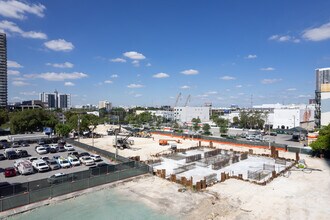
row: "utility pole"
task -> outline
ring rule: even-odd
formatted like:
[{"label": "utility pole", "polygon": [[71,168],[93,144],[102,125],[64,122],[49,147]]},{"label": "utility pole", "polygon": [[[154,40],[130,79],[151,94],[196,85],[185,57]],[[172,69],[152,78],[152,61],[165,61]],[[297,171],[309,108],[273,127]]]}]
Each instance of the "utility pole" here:
[{"label": "utility pole", "polygon": [[78,142],[80,142],[80,115],[78,112]]}]

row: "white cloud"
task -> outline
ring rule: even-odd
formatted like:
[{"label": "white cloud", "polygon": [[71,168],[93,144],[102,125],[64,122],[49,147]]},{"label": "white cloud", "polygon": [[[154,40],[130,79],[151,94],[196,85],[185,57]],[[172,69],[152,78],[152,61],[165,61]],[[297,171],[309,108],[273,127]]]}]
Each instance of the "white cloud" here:
[{"label": "white cloud", "polygon": [[40,78],[49,81],[58,81],[71,80],[84,78],[88,77],[88,75],[84,73],[79,72],[67,73],[61,73],[49,72],[45,72],[47,73],[35,74],[28,74],[24,75],[24,77],[29,78]]},{"label": "white cloud", "polygon": [[257,57],[257,55],[253,55],[251,54],[247,56],[246,55],[245,59],[256,59]]},{"label": "white cloud", "polygon": [[23,66],[15,61],[8,60],[7,63],[7,67],[10,68],[23,68]]},{"label": "white cloud", "polygon": [[182,74],[189,75],[195,75],[199,73],[199,71],[194,69],[188,69],[190,70],[185,70],[181,72]]},{"label": "white cloud", "polygon": [[143,95],[141,94],[135,94],[134,97],[141,97]]},{"label": "white cloud", "polygon": [[207,93],[207,94],[212,95],[218,94],[218,92],[216,91],[210,91],[208,92]]},{"label": "white cloud", "polygon": [[13,85],[18,87],[23,86],[29,85],[29,83],[22,81],[13,81],[12,84]]},{"label": "white cloud", "polygon": [[24,32],[23,31],[22,36],[26,38],[39,39],[47,39],[47,35],[46,34],[41,32],[30,31],[28,32]]},{"label": "white cloud", "polygon": [[223,80],[234,80],[237,78],[230,76],[224,76],[219,79]]},{"label": "white cloud", "polygon": [[146,66],[146,67],[150,67],[151,65],[151,63],[147,63]]},{"label": "white cloud", "polygon": [[32,92],[20,92],[19,94],[26,96],[36,96],[40,94],[35,91],[30,91]]},{"label": "white cloud", "polygon": [[240,85],[236,85],[236,88],[242,88],[244,86]]},{"label": "white cloud", "polygon": [[75,84],[71,82],[66,82],[65,81],[64,86],[75,86]]},{"label": "white cloud", "polygon": [[7,70],[7,73],[8,75],[17,76],[21,73],[20,72],[16,70]]},{"label": "white cloud", "polygon": [[65,62],[63,63],[46,63],[46,65],[51,66],[58,68],[73,68],[74,66],[75,65],[69,62]]},{"label": "white cloud", "polygon": [[35,15],[39,17],[44,17],[44,11],[46,8],[45,6],[39,3],[40,4],[30,4],[26,2],[17,1],[15,0],[7,1],[1,0],[0,3],[0,15],[4,16],[5,17],[13,18],[22,20],[26,18],[26,14],[31,14]]},{"label": "white cloud", "polygon": [[294,88],[288,88],[287,91],[296,91],[298,89]]},{"label": "white cloud", "polygon": [[182,89],[190,89],[190,86],[185,85],[183,86],[179,87]]},{"label": "white cloud", "polygon": [[60,39],[56,40],[52,40],[44,43],[45,46],[49,49],[56,51],[63,51],[67,52],[72,50],[74,49],[74,45],[70,42],[68,42],[63,39]]},{"label": "white cloud", "polygon": [[313,96],[309,95],[299,95],[298,98],[311,98]]},{"label": "white cloud", "polygon": [[133,60],[132,63],[135,67],[139,67],[140,65],[140,64],[139,60]]},{"label": "white cloud", "polygon": [[261,71],[273,71],[276,69],[272,67],[267,67],[265,68],[260,68]]},{"label": "white cloud", "polygon": [[112,59],[109,61],[116,63],[124,63],[127,61],[125,59],[121,58],[114,58],[116,59]]},{"label": "white cloud", "polygon": [[143,85],[139,84],[130,84],[126,86],[129,88],[140,88],[145,87]]},{"label": "white cloud", "polygon": [[153,78],[167,78],[170,76],[168,74],[164,73],[158,73],[154,75],[153,74]]},{"label": "white cloud", "polygon": [[319,27],[315,28],[308,29],[304,31],[302,37],[307,40],[314,41],[319,41],[326,40],[330,39],[330,22],[325,24],[324,24]]},{"label": "white cloud", "polygon": [[271,35],[273,36],[269,37],[269,41],[270,40],[281,42],[290,42],[299,43],[300,41],[300,39],[294,37],[289,35]]},{"label": "white cloud", "polygon": [[116,78],[120,77],[116,74],[114,74],[110,76],[112,77],[110,78]]},{"label": "white cloud", "polygon": [[260,82],[263,84],[271,84],[276,83],[282,81],[282,79],[264,79]]},{"label": "white cloud", "polygon": [[110,80],[105,80],[104,83],[108,84],[112,84],[114,82]]},{"label": "white cloud", "polygon": [[127,52],[123,53],[124,56],[134,60],[142,60],[146,58],[143,54],[133,51],[129,51],[131,52]]},{"label": "white cloud", "polygon": [[40,39],[47,39],[47,35],[46,34],[41,32],[31,31],[26,32],[24,31],[20,28],[13,22],[5,20],[4,20],[0,22],[0,29],[2,32],[6,32],[8,34],[18,34],[23,37],[25,38]]},{"label": "white cloud", "polygon": [[245,95],[245,93],[238,93],[239,96]]}]

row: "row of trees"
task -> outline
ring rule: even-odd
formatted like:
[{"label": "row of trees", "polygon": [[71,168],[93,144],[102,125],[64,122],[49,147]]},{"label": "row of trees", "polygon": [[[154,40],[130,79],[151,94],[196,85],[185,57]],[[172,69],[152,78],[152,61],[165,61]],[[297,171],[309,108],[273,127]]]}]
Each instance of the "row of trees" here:
[{"label": "row of trees", "polygon": [[319,135],[316,141],[310,144],[311,148],[315,151],[319,152],[326,151],[330,151],[330,124],[327,126],[326,126],[319,130]]}]

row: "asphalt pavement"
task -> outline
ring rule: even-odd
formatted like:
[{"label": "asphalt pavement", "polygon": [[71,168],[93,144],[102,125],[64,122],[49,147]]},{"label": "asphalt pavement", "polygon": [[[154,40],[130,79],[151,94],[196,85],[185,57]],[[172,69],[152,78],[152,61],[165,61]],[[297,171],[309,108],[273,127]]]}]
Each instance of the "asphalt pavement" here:
[{"label": "asphalt pavement", "polygon": [[[67,173],[65,174],[76,172],[87,170],[89,169],[89,167],[82,164],[79,166],[72,167],[70,168],[62,168],[57,170],[51,171],[42,172],[38,173],[36,172],[33,174],[27,175],[23,175],[17,174],[17,176],[11,177],[5,177],[4,174],[4,169],[8,167],[13,167],[15,160],[9,160],[8,159],[0,161],[0,183],[2,182],[15,183],[21,183],[26,182],[47,178],[57,173]],[[14,150],[17,149],[22,149],[27,150],[27,151],[30,156],[22,159],[28,159],[28,158],[33,156],[38,158],[48,156],[51,160],[55,155],[61,156],[65,158],[67,158],[69,152],[73,152],[72,151],[68,151],[53,153],[44,154],[40,155],[35,151],[35,146],[37,146],[37,144],[31,144],[30,146],[26,147],[13,148]],[[89,152],[76,146],[73,146],[74,148],[78,153],[87,152]],[[109,159],[102,157],[102,161],[96,163],[104,162],[110,164],[114,164]],[[1,149],[0,152],[4,154],[4,149]]]}]

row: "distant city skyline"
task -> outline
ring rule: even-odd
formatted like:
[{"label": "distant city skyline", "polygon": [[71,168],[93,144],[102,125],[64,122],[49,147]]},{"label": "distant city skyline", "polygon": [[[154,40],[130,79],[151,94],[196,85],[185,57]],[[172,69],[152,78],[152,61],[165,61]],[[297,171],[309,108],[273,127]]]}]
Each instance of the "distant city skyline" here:
[{"label": "distant city skyline", "polygon": [[67,94],[71,94],[72,106],[90,104],[96,105],[102,100],[108,100],[114,106],[150,106],[173,105],[178,94],[182,92],[182,98],[179,102],[180,107],[191,94],[190,106],[199,106],[212,101],[213,106],[229,106],[233,104],[244,107],[266,103],[308,103],[308,99],[314,98],[315,84],[315,69],[330,67],[330,19],[329,15],[330,1],[324,0],[316,2],[295,0],[289,1],[195,1],[150,1],[125,1],[85,1],[79,4],[75,1],[10,1],[0,0],[0,33],[7,33],[8,102],[39,99],[38,93],[56,91]]}]

